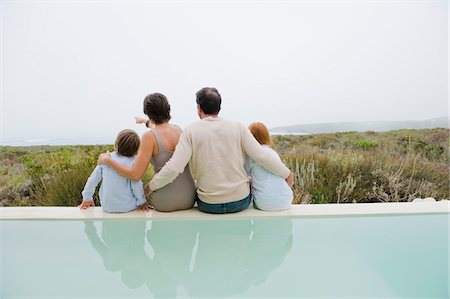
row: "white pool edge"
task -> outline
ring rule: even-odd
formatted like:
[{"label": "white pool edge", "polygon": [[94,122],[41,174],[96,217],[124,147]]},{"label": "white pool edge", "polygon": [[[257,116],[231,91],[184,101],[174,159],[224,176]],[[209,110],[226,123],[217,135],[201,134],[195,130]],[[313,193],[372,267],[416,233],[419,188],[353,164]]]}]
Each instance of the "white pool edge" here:
[{"label": "white pool edge", "polygon": [[268,212],[257,210],[251,207],[243,211],[238,213],[219,215],[215,215],[203,213],[195,208],[189,210],[166,213],[154,211],[144,212],[136,211],[112,214],[103,212],[101,207],[90,208],[86,210],[81,210],[76,207],[0,207],[0,220],[27,219],[65,219],[69,220],[96,219],[169,219],[192,218],[200,219],[215,218],[267,217],[300,216],[335,216],[358,215],[390,215],[413,214],[450,213],[450,200],[442,200],[437,202],[419,202],[381,203],[335,204],[293,205],[290,210],[275,212]]}]

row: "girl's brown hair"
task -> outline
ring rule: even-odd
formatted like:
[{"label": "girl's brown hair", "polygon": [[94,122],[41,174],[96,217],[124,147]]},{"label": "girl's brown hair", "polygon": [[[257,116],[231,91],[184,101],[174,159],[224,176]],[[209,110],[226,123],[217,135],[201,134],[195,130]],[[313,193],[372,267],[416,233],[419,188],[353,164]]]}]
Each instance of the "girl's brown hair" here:
[{"label": "girl's brown hair", "polygon": [[253,122],[249,127],[250,132],[252,133],[255,138],[260,144],[264,144],[269,146],[272,147],[273,143],[271,137],[267,128],[263,123],[257,122]]}]

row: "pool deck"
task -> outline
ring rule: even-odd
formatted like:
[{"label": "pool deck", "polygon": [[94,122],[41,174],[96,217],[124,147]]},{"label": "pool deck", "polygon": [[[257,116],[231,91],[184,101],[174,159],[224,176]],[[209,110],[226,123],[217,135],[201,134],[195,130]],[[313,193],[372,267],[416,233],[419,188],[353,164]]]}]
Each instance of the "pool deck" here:
[{"label": "pool deck", "polygon": [[135,219],[139,218],[148,219],[166,219],[199,218],[203,219],[210,218],[270,217],[282,217],[286,216],[295,217],[322,216],[370,215],[392,215],[409,214],[450,213],[450,200],[442,200],[436,202],[430,201],[388,203],[324,204],[292,205],[291,209],[285,211],[273,212],[268,212],[257,210],[250,206],[247,210],[237,213],[221,215],[213,215],[200,212],[197,208],[181,211],[165,213],[152,210],[148,212],[134,211],[126,213],[106,213],[102,211],[101,207],[95,207],[81,210],[77,207],[0,207],[0,219],[4,220],[11,219],[110,219]]}]

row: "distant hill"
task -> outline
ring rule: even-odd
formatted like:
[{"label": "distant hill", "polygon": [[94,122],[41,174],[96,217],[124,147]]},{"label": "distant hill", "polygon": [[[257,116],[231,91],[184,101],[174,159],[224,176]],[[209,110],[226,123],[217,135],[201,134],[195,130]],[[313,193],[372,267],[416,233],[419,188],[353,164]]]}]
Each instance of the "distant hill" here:
[{"label": "distant hill", "polygon": [[273,133],[308,133],[312,134],[329,133],[344,132],[357,131],[361,132],[368,131],[379,131],[377,132],[405,129],[419,129],[442,128],[449,128],[449,118],[445,116],[443,117],[420,121],[379,121],[357,122],[346,122],[326,123],[308,124],[278,127],[276,127],[269,130]]}]

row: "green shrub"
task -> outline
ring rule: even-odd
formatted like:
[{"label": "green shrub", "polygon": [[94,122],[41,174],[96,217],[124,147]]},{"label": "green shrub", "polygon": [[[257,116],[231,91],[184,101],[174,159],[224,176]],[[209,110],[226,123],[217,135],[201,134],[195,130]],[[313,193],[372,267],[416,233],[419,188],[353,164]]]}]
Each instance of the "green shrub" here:
[{"label": "green shrub", "polygon": [[318,147],[323,149],[334,148],[338,147],[339,143],[339,139],[336,135],[321,135],[317,135],[317,136],[309,142],[313,146]]},{"label": "green shrub", "polygon": [[[35,189],[34,196],[39,199],[39,203],[48,206],[76,206],[80,204],[82,198],[81,193],[88,178],[93,168],[85,167],[81,167],[81,164],[80,167],[61,171],[55,176],[46,179],[42,179],[40,187]],[[94,196],[95,205],[99,205],[98,196]]]},{"label": "green shrub", "polygon": [[326,188],[322,188],[324,189],[314,190],[311,194],[311,203],[314,204],[323,204],[330,203],[332,200],[328,190]]},{"label": "green shrub", "polygon": [[346,144],[356,149],[367,150],[369,150],[374,149],[378,147],[378,143],[376,141],[365,139],[362,139],[358,140],[351,140],[346,142]]},{"label": "green shrub", "polygon": [[424,151],[427,158],[431,160],[441,160],[446,157],[444,157],[446,153],[445,151],[445,147],[439,144],[429,144],[431,145],[427,145],[424,147]]}]

